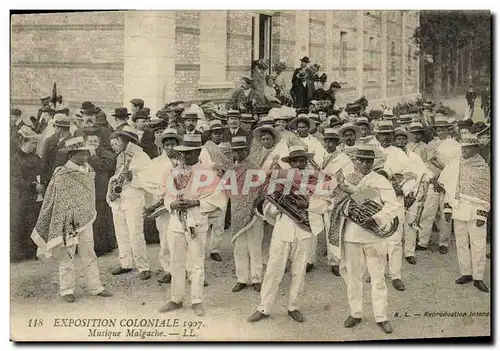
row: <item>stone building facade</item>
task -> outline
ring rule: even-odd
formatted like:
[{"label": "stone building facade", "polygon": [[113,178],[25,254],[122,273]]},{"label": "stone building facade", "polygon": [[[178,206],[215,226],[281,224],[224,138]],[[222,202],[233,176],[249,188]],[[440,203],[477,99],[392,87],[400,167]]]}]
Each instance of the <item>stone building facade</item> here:
[{"label": "stone building facade", "polygon": [[50,95],[53,83],[57,82],[60,92],[74,110],[85,100],[93,101],[107,112],[119,106],[129,106],[130,98],[141,97],[154,112],[173,99],[194,102],[209,99],[219,102],[225,101],[239,84],[242,75],[250,75],[252,59],[267,58],[272,62],[284,61],[289,65],[284,74],[288,81],[302,56],[307,56],[328,75],[328,83],[339,81],[342,87],[338,95],[339,103],[351,102],[365,94],[372,108],[380,108],[380,104],[391,104],[418,95],[419,64],[414,54],[418,50],[411,38],[419,22],[419,11],[229,11],[131,11],[16,15],[12,16],[11,47],[11,104],[26,111],[37,111],[41,97]]}]

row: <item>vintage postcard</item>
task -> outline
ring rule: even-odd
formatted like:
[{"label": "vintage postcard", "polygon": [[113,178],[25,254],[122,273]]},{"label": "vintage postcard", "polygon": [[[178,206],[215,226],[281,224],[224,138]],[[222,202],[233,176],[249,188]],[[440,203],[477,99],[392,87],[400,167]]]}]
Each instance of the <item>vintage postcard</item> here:
[{"label": "vintage postcard", "polygon": [[229,10],[107,11],[32,13],[12,11],[10,19],[10,333],[12,341],[344,341],[478,337],[491,340],[491,127],[491,15],[489,11],[347,10]]}]

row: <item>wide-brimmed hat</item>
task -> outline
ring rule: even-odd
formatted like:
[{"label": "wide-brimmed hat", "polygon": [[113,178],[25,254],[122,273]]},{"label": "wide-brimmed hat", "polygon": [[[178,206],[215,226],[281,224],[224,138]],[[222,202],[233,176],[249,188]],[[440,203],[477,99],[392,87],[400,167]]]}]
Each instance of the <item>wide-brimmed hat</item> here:
[{"label": "wide-brimmed hat", "polygon": [[274,126],[275,121],[273,117],[265,116],[266,117],[262,117],[257,123],[256,127],[259,127],[267,125],[270,126]]},{"label": "wide-brimmed hat", "polygon": [[308,153],[304,146],[300,145],[291,145],[289,148],[289,155],[282,158],[280,160],[288,164],[290,160],[300,157],[305,157],[309,159],[309,158],[313,157],[313,153]]},{"label": "wide-brimmed hat", "polygon": [[453,126],[453,123],[450,123],[449,118],[446,116],[440,113],[439,113],[435,115],[434,119],[434,123],[431,125],[430,126],[434,128],[439,127],[449,127]]},{"label": "wide-brimmed hat", "polygon": [[88,151],[92,149],[92,147],[85,145],[84,138],[81,136],[77,137],[74,137],[66,140],[64,144],[64,147],[59,150],[63,152],[80,151]]},{"label": "wide-brimmed hat", "polygon": [[412,122],[411,124],[410,122],[409,128],[408,126],[410,133],[420,132],[423,132],[424,130],[422,123],[418,122]]},{"label": "wide-brimmed hat", "polygon": [[267,133],[273,135],[276,145],[281,139],[281,135],[278,130],[276,130],[273,126],[267,125],[262,125],[264,126],[257,127],[253,132],[253,136],[256,140],[260,142],[260,141],[262,134]]},{"label": "wide-brimmed hat", "polygon": [[325,128],[323,134],[323,138],[324,140],[329,139],[340,139],[340,137],[338,129],[332,128]]},{"label": "wide-brimmed hat", "polygon": [[241,118],[241,114],[240,111],[236,110],[229,110],[228,112],[227,110],[226,118],[232,117]]},{"label": "wide-brimmed hat", "polygon": [[184,134],[182,140],[181,145],[175,146],[174,149],[175,151],[184,152],[196,150],[201,150],[202,146],[202,141],[201,134]]},{"label": "wide-brimmed hat", "polygon": [[84,101],[86,102],[83,102],[81,107],[80,109],[80,113],[88,115],[95,114],[100,111],[99,110],[93,103],[89,101]]},{"label": "wide-brimmed hat", "polygon": [[360,128],[355,124],[348,122],[346,123],[344,123],[339,129],[339,135],[342,136],[346,131],[350,130],[354,131],[355,135],[356,135],[356,139],[358,139],[360,135]]},{"label": "wide-brimmed hat", "polygon": [[408,139],[410,139],[411,136],[409,131],[406,128],[402,127],[398,127],[394,129],[395,136],[402,135],[406,137]]},{"label": "wide-brimmed hat", "polygon": [[144,109],[140,109],[142,110],[138,110],[132,117],[132,121],[134,122],[138,120],[139,119],[143,119],[148,120],[151,118],[148,111]]},{"label": "wide-brimmed hat", "polygon": [[[274,120],[282,118],[281,117],[281,110],[282,109],[274,107],[276,108],[271,108],[268,112],[267,118],[271,118]],[[283,118],[281,119],[285,119],[287,118]]]},{"label": "wide-brimmed hat", "polygon": [[477,136],[469,132],[467,132],[463,134],[461,140],[460,139],[460,144],[462,147],[471,146],[476,146],[481,145]]},{"label": "wide-brimmed hat", "polygon": [[341,89],[341,85],[336,81],[335,81],[331,83],[330,87],[333,88]]},{"label": "wide-brimmed hat", "polygon": [[269,105],[262,105],[264,106],[259,106],[254,109],[253,114],[253,115],[257,115],[259,117],[263,116],[268,115],[269,111],[271,110],[271,106]]},{"label": "wide-brimmed hat", "polygon": [[382,114],[382,118],[389,119],[394,119],[395,117],[392,109],[384,109],[383,113]]},{"label": "wide-brimmed hat", "polygon": [[[293,119],[297,116],[295,108],[287,106],[282,106],[279,110],[279,116],[277,112],[276,111],[276,116],[272,115],[275,120],[285,120],[289,121]],[[270,115],[272,110],[271,110],[269,114]]]},{"label": "wide-brimmed hat", "polygon": [[248,142],[245,136],[236,136],[231,138],[231,148],[232,150],[239,149],[248,148],[249,146]]},{"label": "wide-brimmed hat", "polygon": [[251,114],[243,113],[245,114],[241,114],[240,118],[240,122],[243,123],[254,123],[255,121],[255,120],[252,114]]},{"label": "wide-brimmed hat", "polygon": [[162,148],[164,143],[164,140],[169,139],[176,139],[179,144],[182,139],[182,136],[180,136],[175,128],[166,128],[162,133],[162,134],[155,138],[155,143],[158,147]]},{"label": "wide-brimmed hat", "polygon": [[263,67],[262,68],[266,70],[269,69],[269,64],[267,59],[260,59],[258,62],[259,65]]},{"label": "wide-brimmed hat", "polygon": [[310,61],[308,57],[306,56],[305,56],[300,60],[301,62],[310,63]]},{"label": "wide-brimmed hat", "polygon": [[216,109],[214,110],[213,110],[212,114],[214,118],[222,122],[225,121],[223,122],[227,121],[227,112],[226,110]]},{"label": "wide-brimmed hat", "polygon": [[165,119],[160,118],[156,117],[154,117],[149,120],[149,123],[148,123],[152,130],[155,131],[159,129],[163,129],[167,127],[168,123]]},{"label": "wide-brimmed hat", "polygon": [[373,161],[376,157],[376,154],[374,146],[370,144],[361,143],[356,147],[356,151],[355,152],[354,157],[362,159],[373,159]]},{"label": "wide-brimmed hat", "polygon": [[253,78],[246,76],[242,76],[242,80],[249,84],[252,84],[253,82]]},{"label": "wide-brimmed hat", "polygon": [[11,116],[15,116],[17,117],[21,116],[21,110],[17,108],[13,108],[10,110],[10,114]]},{"label": "wide-brimmed hat", "polygon": [[395,131],[394,128],[393,122],[389,120],[382,120],[378,122],[374,132],[377,133],[392,133]]},{"label": "wide-brimmed hat", "polygon": [[306,122],[308,125],[310,130],[314,129],[316,122],[308,117],[306,114],[300,114],[290,122],[290,128],[296,130],[299,122]]},{"label": "wide-brimmed hat", "polygon": [[127,138],[128,140],[133,142],[137,144],[139,143],[139,139],[137,130],[131,126],[127,124],[121,129],[117,130],[115,130],[110,138],[110,139],[114,137],[115,136],[119,136]]},{"label": "wide-brimmed hat", "polygon": [[373,125],[369,120],[367,117],[360,117],[356,119],[355,124],[359,126],[359,125],[363,124],[367,125],[370,129],[371,130],[373,129]]},{"label": "wide-brimmed hat", "polygon": [[139,105],[144,106],[144,100],[137,98],[135,98],[131,100],[130,103],[136,106]]},{"label": "wide-brimmed hat", "polygon": [[194,104],[187,109],[183,112],[183,114],[182,118],[185,119],[199,119],[199,113],[198,115],[199,110],[199,106]]},{"label": "wide-brimmed hat", "polygon": [[222,123],[221,121],[217,120],[211,120],[209,123],[209,130],[210,132],[216,130],[223,130],[225,128]]},{"label": "wide-brimmed hat", "polygon": [[347,104],[347,105],[344,110],[346,113],[351,114],[359,114],[362,109],[362,107],[361,105],[357,103],[352,103],[354,104]]},{"label": "wide-brimmed hat", "polygon": [[115,113],[111,115],[119,119],[126,119],[132,114],[128,113],[128,109],[125,107],[115,108]]},{"label": "wide-brimmed hat", "polygon": [[314,121],[314,122],[318,124],[320,123],[320,119],[318,114],[314,113],[310,113],[306,116],[309,118]]},{"label": "wide-brimmed hat", "polygon": [[286,63],[284,62],[279,62],[274,65],[274,70],[281,70],[281,71],[286,69],[287,67]]},{"label": "wide-brimmed hat", "polygon": [[54,115],[54,126],[62,127],[65,128],[69,128],[71,124],[71,121],[72,119],[64,114],[59,113]]},{"label": "wide-brimmed hat", "polygon": [[35,140],[39,141],[41,138],[41,134],[36,134],[31,128],[26,125],[24,125],[18,130],[18,134],[22,136],[22,137],[26,139]]},{"label": "wide-brimmed hat", "polygon": [[396,121],[400,124],[407,124],[411,123],[413,119],[416,116],[413,114],[402,114],[404,115],[400,115],[398,120]]}]

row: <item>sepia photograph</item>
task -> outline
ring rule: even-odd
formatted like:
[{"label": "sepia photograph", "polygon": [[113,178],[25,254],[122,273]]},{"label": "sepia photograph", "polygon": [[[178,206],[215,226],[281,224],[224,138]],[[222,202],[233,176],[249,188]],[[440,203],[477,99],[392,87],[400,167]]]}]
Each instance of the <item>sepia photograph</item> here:
[{"label": "sepia photograph", "polygon": [[293,10],[231,10],[221,10],[10,10],[9,190],[10,262],[10,341],[15,342],[268,342],[345,342],[382,340],[433,341],[447,339],[492,342],[492,133],[493,15],[489,10]]}]

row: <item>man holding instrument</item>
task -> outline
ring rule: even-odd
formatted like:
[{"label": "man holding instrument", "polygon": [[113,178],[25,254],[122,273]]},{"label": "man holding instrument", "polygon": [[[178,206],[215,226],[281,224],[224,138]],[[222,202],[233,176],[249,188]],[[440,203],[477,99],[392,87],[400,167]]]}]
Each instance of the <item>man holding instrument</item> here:
[{"label": "man holding instrument", "polygon": [[[174,147],[178,145],[183,138],[177,134],[177,130],[172,128],[168,128],[154,140],[157,147],[162,147],[163,153],[151,161],[151,165],[138,176],[143,188],[157,198],[154,204],[144,210],[144,215],[149,216],[163,206],[163,200],[166,190],[166,178],[168,173],[176,164]],[[167,232],[169,221],[169,215],[167,210],[156,217],[156,225],[159,232],[160,244],[159,260],[163,270],[164,276],[157,282],[167,284],[171,282],[170,263],[170,253],[167,238]]]},{"label": "man holding instrument", "polygon": [[205,312],[202,305],[205,270],[205,249],[206,237],[209,226],[208,217],[211,212],[224,209],[227,200],[224,194],[216,189],[219,181],[216,172],[207,166],[200,164],[199,159],[202,146],[201,134],[184,134],[182,144],[173,148],[182,155],[178,165],[167,174],[166,183],[167,188],[164,199],[164,203],[170,214],[167,236],[171,257],[171,273],[172,277],[171,292],[171,300],[164,306],[160,308],[159,312],[169,312],[182,307],[186,283],[186,260],[189,260],[190,266],[189,270],[191,285],[191,301],[193,310],[197,316],[203,316]]},{"label": "man holding instrument", "polygon": [[[347,274],[344,278],[347,283],[347,293],[351,313],[344,323],[345,327],[352,328],[361,322],[363,311],[363,276],[366,267],[371,277],[372,302],[375,320],[385,333],[392,333],[392,328],[387,317],[388,305],[387,288],[384,276],[388,238],[380,237],[366,229],[370,226],[382,228],[393,220],[402,205],[397,199],[395,192],[391,184],[384,176],[372,171],[375,158],[375,151],[372,144],[360,144],[355,155],[355,169],[365,175],[356,186],[344,181],[342,177],[338,177],[339,188],[348,194],[353,194],[363,191],[371,193],[371,200],[382,205],[381,210],[368,218],[362,227],[347,216],[340,230],[343,235],[344,247],[343,255],[346,262]],[[352,201],[356,201],[353,197]]]},{"label": "man holding instrument", "polygon": [[[268,202],[264,207],[263,215],[267,218],[277,216],[272,236],[269,257],[261,291],[261,302],[259,308],[249,317],[248,322],[256,322],[268,317],[275,299],[279,286],[284,274],[285,268],[289,255],[291,254],[292,263],[291,267],[292,275],[288,306],[288,315],[297,322],[303,322],[304,318],[298,308],[298,300],[304,289],[306,268],[311,240],[316,240],[316,236],[311,230],[307,230],[280,208]],[[283,174],[295,176],[291,179],[288,175],[286,179],[277,179],[284,187],[283,193],[288,192],[287,185],[295,186],[306,183],[303,179],[305,172],[300,172],[306,169],[309,160],[313,155],[307,152],[303,146],[299,145],[290,146],[289,156],[283,157],[282,161],[290,164],[291,170],[282,170]],[[299,211],[307,212],[309,206],[308,195],[287,195],[295,198]],[[274,188],[269,191],[274,193]]]}]

